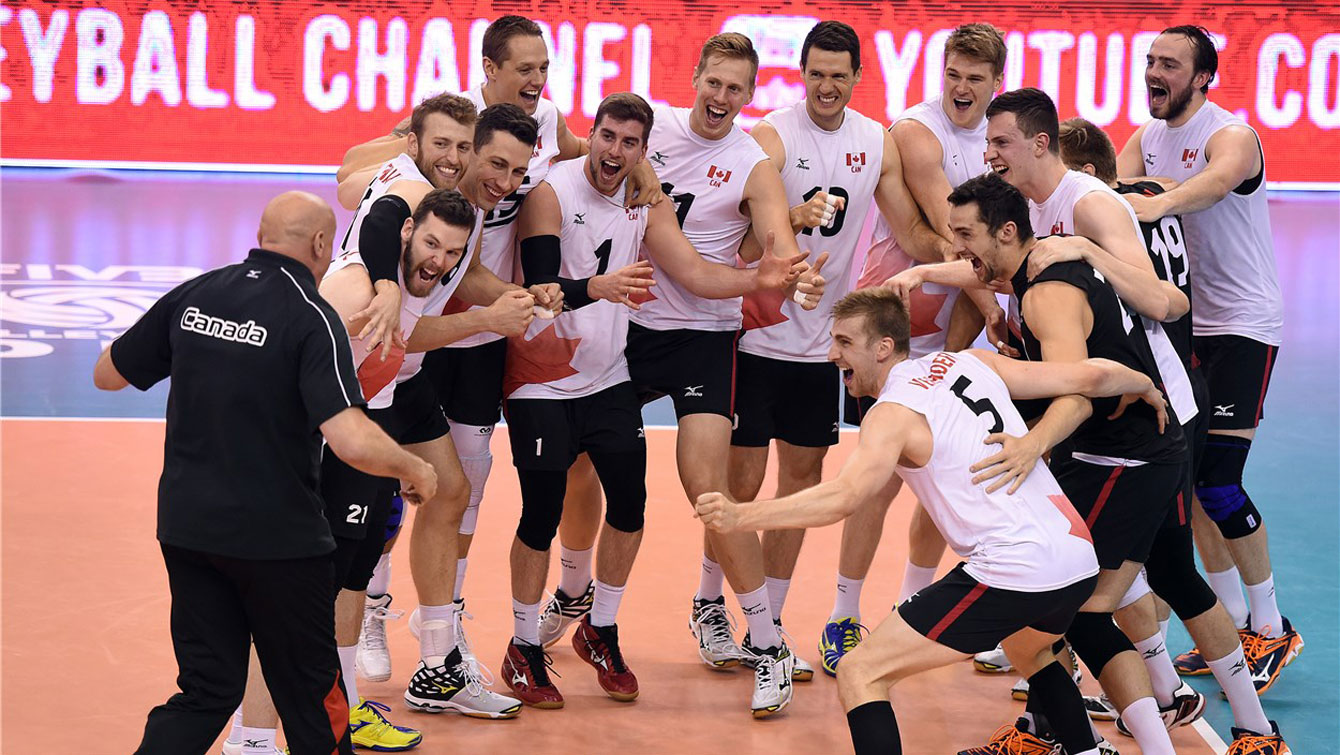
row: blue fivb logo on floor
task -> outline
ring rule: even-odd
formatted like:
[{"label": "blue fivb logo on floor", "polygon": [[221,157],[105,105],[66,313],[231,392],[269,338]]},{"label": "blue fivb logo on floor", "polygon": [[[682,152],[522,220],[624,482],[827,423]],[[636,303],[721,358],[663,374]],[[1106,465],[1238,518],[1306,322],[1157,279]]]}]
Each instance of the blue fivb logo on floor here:
[{"label": "blue fivb logo on floor", "polygon": [[6,263],[0,266],[0,357],[13,358],[44,357],[79,343],[96,342],[100,349],[134,324],[155,301],[174,286],[201,273],[200,268],[180,266],[113,265],[93,269],[80,264]]}]

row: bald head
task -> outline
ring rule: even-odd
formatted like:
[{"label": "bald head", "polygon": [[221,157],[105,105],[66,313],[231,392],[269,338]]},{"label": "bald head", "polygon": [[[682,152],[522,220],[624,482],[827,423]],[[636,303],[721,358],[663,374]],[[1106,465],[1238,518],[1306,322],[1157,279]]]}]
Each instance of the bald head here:
[{"label": "bald head", "polygon": [[258,235],[258,243],[261,248],[289,256],[305,264],[319,281],[329,266],[333,239],[336,229],[336,219],[333,210],[325,200],[309,192],[291,191],[277,196],[268,203],[262,214]]}]

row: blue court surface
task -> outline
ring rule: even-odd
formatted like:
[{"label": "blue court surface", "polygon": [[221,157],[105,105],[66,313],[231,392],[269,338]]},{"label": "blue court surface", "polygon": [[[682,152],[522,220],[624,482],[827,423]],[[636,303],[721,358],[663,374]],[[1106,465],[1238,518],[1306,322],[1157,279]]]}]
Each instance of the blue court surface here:
[{"label": "blue court surface", "polygon": [[[0,413],[6,418],[162,418],[167,385],[145,393],[104,394],[93,388],[90,371],[101,348],[132,323],[164,290],[203,271],[241,259],[254,243],[259,213],[268,198],[286,189],[305,188],[336,202],[333,177],[4,169],[0,197]],[[1305,650],[1264,699],[1267,714],[1278,721],[1296,754],[1340,752],[1340,591],[1336,588],[1340,569],[1340,437],[1340,308],[1340,196],[1328,193],[1280,193],[1270,203],[1278,269],[1286,305],[1286,331],[1265,408],[1266,417],[1253,447],[1245,484],[1269,526],[1279,604],[1306,641]],[[1208,675],[1191,682],[1212,698],[1206,716],[1221,733],[1232,723],[1228,709]],[[673,425],[674,415],[665,401],[647,406],[647,423]],[[1177,652],[1191,647],[1183,629],[1175,626],[1169,646]],[[351,213],[340,210],[341,233]]]}]

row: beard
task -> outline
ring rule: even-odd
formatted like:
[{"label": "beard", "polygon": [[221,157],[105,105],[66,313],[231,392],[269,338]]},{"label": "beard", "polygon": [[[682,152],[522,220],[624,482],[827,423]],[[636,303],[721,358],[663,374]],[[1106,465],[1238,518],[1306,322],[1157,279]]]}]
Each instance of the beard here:
[{"label": "beard", "polygon": [[1189,84],[1177,92],[1167,89],[1168,94],[1164,107],[1166,111],[1164,115],[1156,117],[1166,121],[1176,120],[1187,110],[1193,95],[1193,85]]}]

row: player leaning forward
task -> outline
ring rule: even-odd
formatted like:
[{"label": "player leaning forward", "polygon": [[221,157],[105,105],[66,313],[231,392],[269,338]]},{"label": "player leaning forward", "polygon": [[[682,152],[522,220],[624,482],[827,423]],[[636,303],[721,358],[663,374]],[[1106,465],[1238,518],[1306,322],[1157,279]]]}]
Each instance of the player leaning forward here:
[{"label": "player leaning forward", "polygon": [[896,473],[909,485],[949,544],[965,561],[944,577],[905,601],[844,659],[838,670],[839,691],[857,753],[901,753],[898,727],[888,696],[889,686],[916,673],[949,664],[1001,642],[1044,706],[1060,746],[1076,755],[1098,752],[1079,693],[1068,673],[1052,656],[1051,648],[1092,592],[1099,568],[1087,529],[1043,463],[1013,494],[973,484],[969,468],[994,450],[986,441],[1001,432],[1022,432],[1026,426],[1011,400],[1077,393],[1093,396],[1127,395],[1151,403],[1163,417],[1164,399],[1148,377],[1110,361],[1093,359],[1071,364],[1028,364],[985,352],[936,353],[914,360],[908,358],[909,320],[899,297],[889,290],[869,289],[851,293],[834,307],[830,358],[842,370],[844,383],[853,394],[879,397],[862,424],[858,447],[836,479],[774,501],[734,504],[718,492],[698,499],[697,512],[711,530],[724,531],[824,526],[846,517],[882,491]]},{"label": "player leaning forward", "polygon": [[[574,633],[573,644],[578,656],[596,668],[599,684],[612,697],[623,702],[637,698],[638,682],[622,658],[615,618],[642,536],[645,501],[646,448],[639,404],[624,355],[631,301],[653,284],[650,263],[636,261],[644,246],[663,274],[674,278],[696,295],[711,298],[735,298],[758,288],[785,289],[798,281],[803,254],[781,259],[766,251],[761,266],[748,270],[707,262],[685,239],[668,202],[649,208],[625,208],[620,200],[629,171],[644,158],[654,114],[642,98],[627,93],[608,96],[598,108],[587,157],[561,163],[529,194],[518,221],[522,268],[528,284],[559,284],[567,310],[553,320],[533,321],[525,336],[510,340],[504,388],[512,451],[521,489],[522,511],[510,557],[515,625],[500,675],[524,703],[543,708],[562,707],[563,698],[548,676],[546,655],[540,643],[539,611],[551,546],[563,508],[567,472],[579,454],[588,453],[609,502],[600,538],[593,606]],[[787,675],[792,665],[789,654],[782,653],[772,661]]]}]

